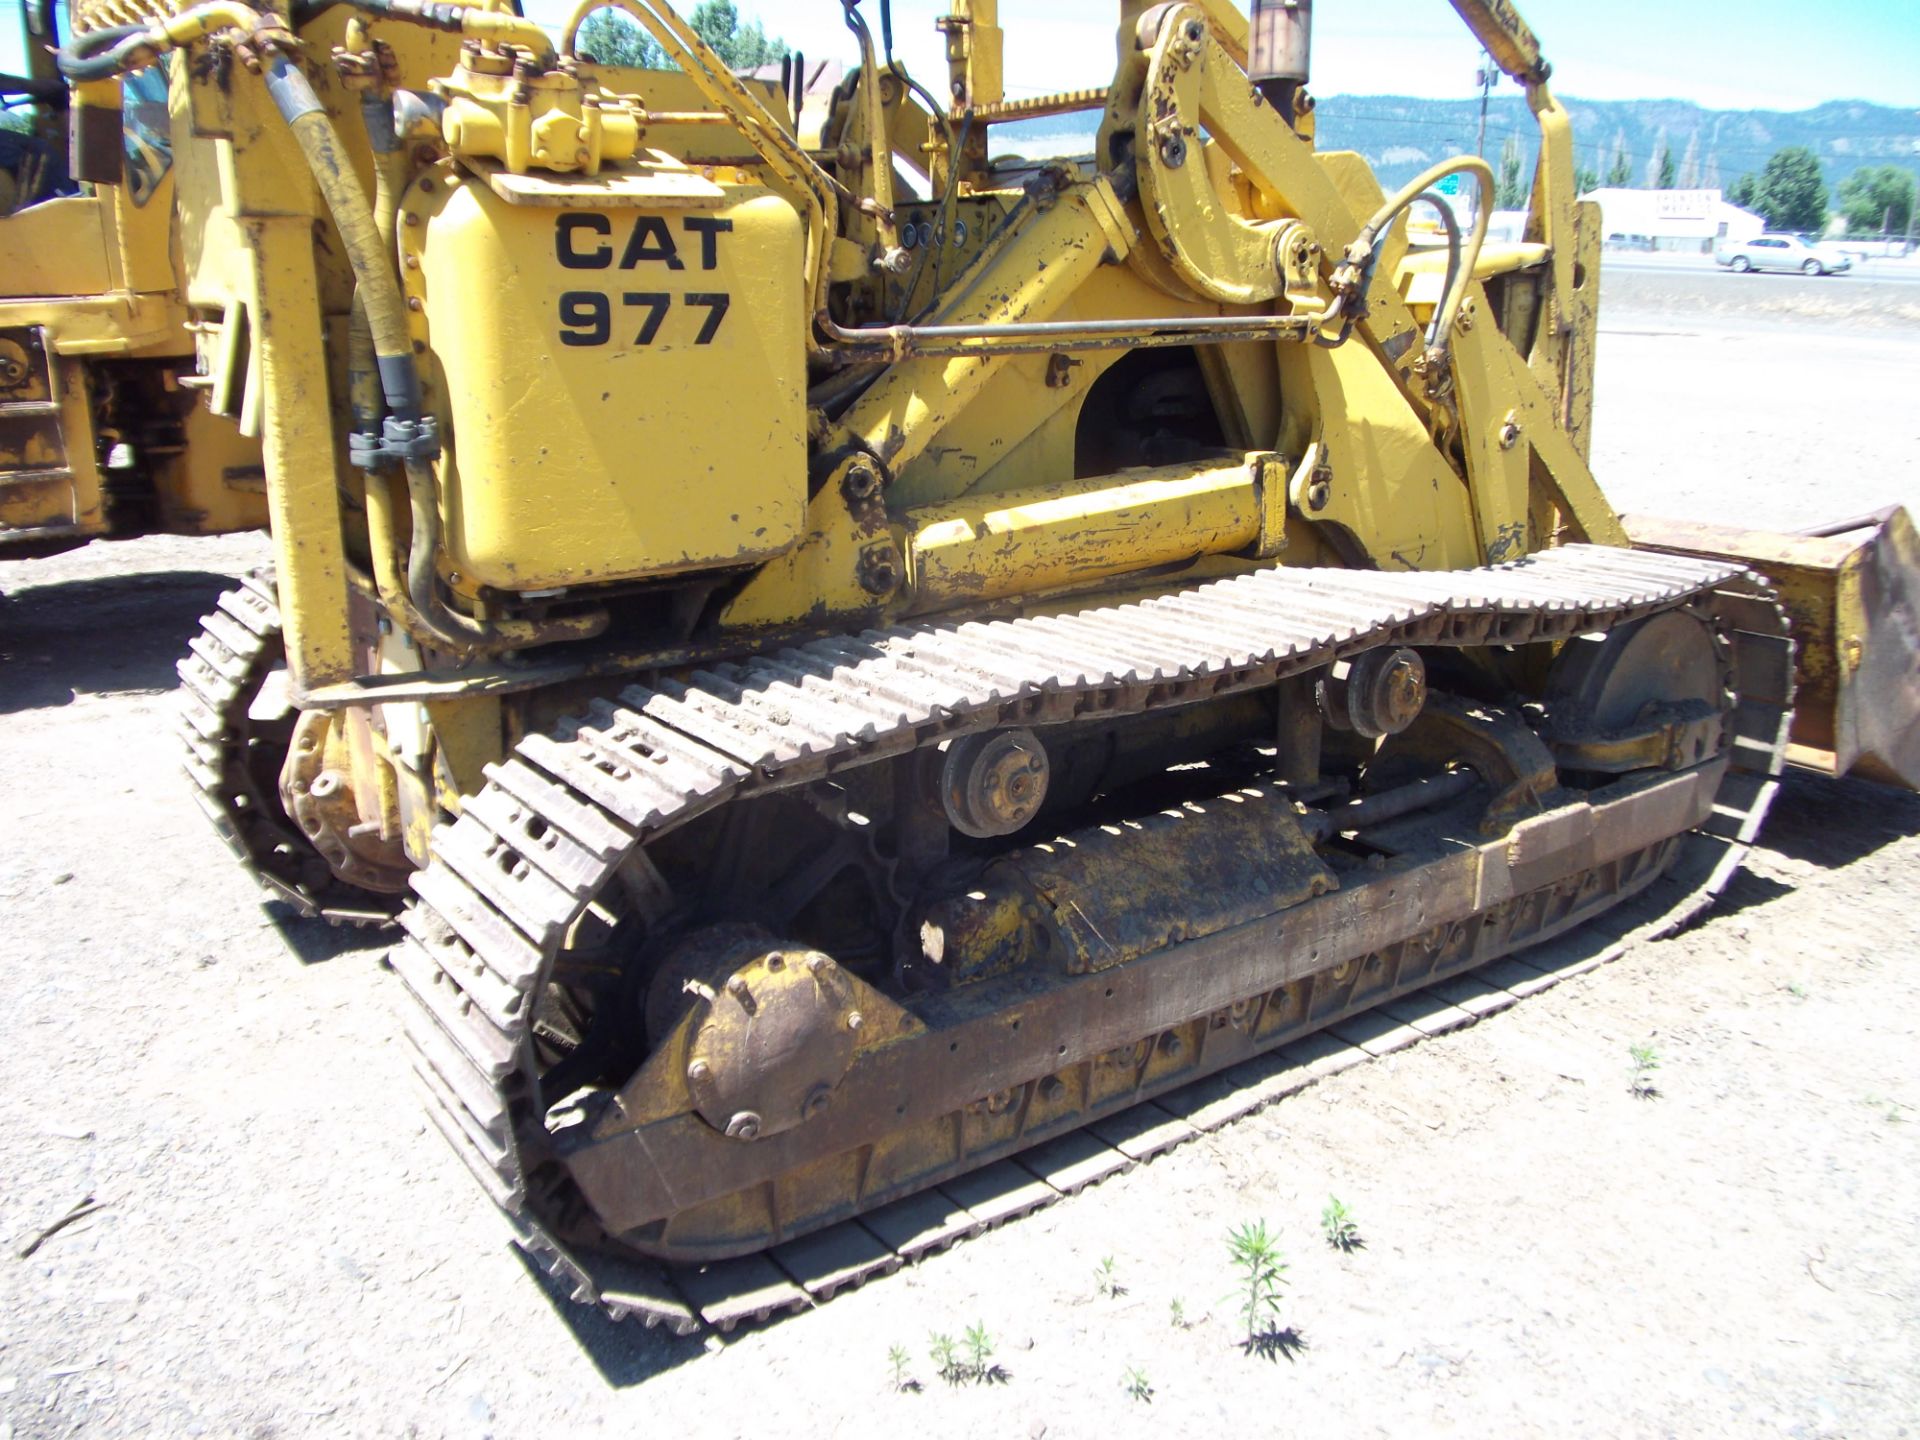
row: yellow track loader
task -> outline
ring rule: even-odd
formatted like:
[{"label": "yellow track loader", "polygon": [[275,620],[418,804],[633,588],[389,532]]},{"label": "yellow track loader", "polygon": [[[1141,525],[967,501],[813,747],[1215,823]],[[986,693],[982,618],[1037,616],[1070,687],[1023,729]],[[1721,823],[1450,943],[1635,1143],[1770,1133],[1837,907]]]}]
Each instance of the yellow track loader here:
[{"label": "yellow track loader", "polygon": [[[0,559],[65,550],[93,538],[155,533],[209,534],[261,528],[268,515],[258,436],[235,397],[209,397],[196,337],[227,314],[235,301],[225,281],[239,237],[215,218],[177,211],[167,67],[149,66],[120,80],[118,107],[81,107],[87,129],[74,131],[71,173],[59,157],[68,140],[68,93],[53,66],[58,8],[51,0],[28,0],[10,14],[31,73],[0,78],[6,99],[29,103],[36,122],[30,133],[7,136],[17,147],[0,185]],[[120,0],[74,4],[76,29],[129,10]]]},{"label": "yellow track loader", "polygon": [[[1542,136],[1525,239],[1486,244],[1493,176],[1462,155],[1387,195],[1361,157],[1316,147],[1305,3],[1119,2],[1109,87],[1008,100],[995,0],[959,0],[943,21],[948,73],[910,77],[856,0],[841,6],[859,62],[803,130],[799,80],[739,77],[664,0],[614,0],[674,68],[616,70],[581,50],[587,0],[557,37],[509,11],[426,0],[349,0],[288,17],[216,0],[82,34],[60,56],[78,107],[112,107],[123,76],[169,65],[177,213],[230,223],[232,305],[197,335],[209,393],[255,397],[278,574],[223,598],[182,666],[190,768],[220,826],[278,894],[337,915],[399,915],[393,964],[428,1113],[530,1250],[582,1300],[684,1330],[798,1307],[1083,1181],[1109,1147],[1156,1147],[1134,1106],[1369,1007],[1563,932],[1672,876],[1690,906],[1712,896],[1756,832],[1789,751],[1799,630],[1803,739],[1913,782],[1912,532],[1898,516],[1838,568],[1810,541],[1787,562],[1720,537],[1626,528],[1587,467],[1600,250],[1597,212],[1575,198],[1572,137],[1536,42],[1506,3],[1454,6],[1528,97]],[[1081,113],[1090,151],[1070,160],[1005,157],[996,126]],[[269,659],[283,653],[295,718],[282,730],[249,723]]]}]

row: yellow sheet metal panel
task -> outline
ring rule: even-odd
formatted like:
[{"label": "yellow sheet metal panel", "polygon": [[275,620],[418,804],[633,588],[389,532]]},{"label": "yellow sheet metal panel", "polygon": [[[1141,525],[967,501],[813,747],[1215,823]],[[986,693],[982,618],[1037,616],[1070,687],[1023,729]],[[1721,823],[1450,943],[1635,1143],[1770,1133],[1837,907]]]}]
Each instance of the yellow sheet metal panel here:
[{"label": "yellow sheet metal panel", "polygon": [[106,234],[111,215],[107,202],[95,196],[74,196],[48,200],[0,219],[0,297],[97,296],[118,287]]},{"label": "yellow sheet metal panel", "polygon": [[799,537],[806,506],[802,220],[786,202],[755,184],[656,184],[645,171],[585,181],[516,175],[504,195],[482,180],[446,170],[408,192],[409,293],[424,304],[450,442],[442,482],[449,559],[465,580],[510,591],[621,580],[761,560],[788,549]]}]

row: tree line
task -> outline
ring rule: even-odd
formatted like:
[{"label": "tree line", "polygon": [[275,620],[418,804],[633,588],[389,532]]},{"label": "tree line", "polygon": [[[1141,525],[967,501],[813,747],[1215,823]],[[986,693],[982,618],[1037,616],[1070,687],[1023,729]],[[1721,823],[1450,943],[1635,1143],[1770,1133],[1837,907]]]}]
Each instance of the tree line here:
[{"label": "tree line", "polygon": [[[786,59],[791,49],[783,40],[768,36],[759,20],[742,23],[732,0],[701,0],[688,15],[688,22],[729,68],[739,72]],[[595,12],[582,24],[576,48],[599,64],[642,69],[674,69],[662,47],[633,21],[617,10],[604,9]]]},{"label": "tree line", "polygon": [[[1836,194],[1829,191],[1818,157],[1806,146],[1789,146],[1775,153],[1759,172],[1742,174],[1723,190],[1728,202],[1762,215],[1771,231],[1821,232],[1835,215],[1844,217],[1852,234],[1905,234],[1913,224],[1920,185],[1913,172],[1895,165],[1864,166],[1841,183]],[[1640,189],[1719,189],[1717,156],[1700,163],[1697,134],[1690,140],[1684,159],[1678,160],[1662,135]],[[1502,209],[1522,208],[1527,202],[1528,188],[1522,177],[1522,150],[1517,136],[1507,137],[1497,172],[1496,203]],[[1604,185],[1613,188],[1633,187],[1633,162],[1622,134],[1615,139],[1604,174]],[[1597,167],[1581,166],[1576,169],[1576,191],[1583,195],[1603,186],[1603,172]]]}]

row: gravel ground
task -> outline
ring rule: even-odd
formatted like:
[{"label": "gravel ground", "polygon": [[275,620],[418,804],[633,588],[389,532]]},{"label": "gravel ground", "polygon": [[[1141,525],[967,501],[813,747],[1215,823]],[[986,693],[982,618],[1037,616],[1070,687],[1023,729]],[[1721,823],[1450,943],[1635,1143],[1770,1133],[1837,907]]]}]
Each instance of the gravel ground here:
[{"label": "gravel ground", "polygon": [[[171,662],[224,580],[263,558],[258,537],[133,542],[0,569],[0,750],[15,798],[0,819],[0,1296],[0,1438],[63,1435],[883,1434],[1057,1436],[1175,1433],[1902,1436],[1920,1420],[1920,1090],[1912,897],[1920,865],[1920,799],[1868,785],[1793,780],[1751,865],[1710,921],[1472,1027],[1361,1067],[1044,1212],[798,1317],[722,1340],[673,1340],[573,1308],[520,1262],[470,1180],[413,1108],[374,941],[304,926],[262,906],[202,821],[173,760]],[[1597,469],[1622,508],[1784,525],[1916,499],[1912,475],[1920,336],[1846,313],[1727,312],[1719,280],[1614,275],[1600,360]],[[1290,1264],[1280,1317],[1299,1343],[1266,1359],[1237,1348],[1225,1240],[1229,1227],[1263,1217]],[[928,1358],[930,1335],[978,1324],[991,1335],[999,1383],[947,1386]],[[1318,1216],[1332,1194],[1348,1204],[1365,1244],[1344,1254],[1322,1241]],[[1630,1094],[1631,1045],[1657,1052],[1657,1097]],[[25,1242],[88,1196],[100,1207],[20,1258]],[[887,1352],[907,1349],[909,1389],[892,1388]],[[1136,1400],[1122,1386],[1131,1368],[1152,1392]]]}]

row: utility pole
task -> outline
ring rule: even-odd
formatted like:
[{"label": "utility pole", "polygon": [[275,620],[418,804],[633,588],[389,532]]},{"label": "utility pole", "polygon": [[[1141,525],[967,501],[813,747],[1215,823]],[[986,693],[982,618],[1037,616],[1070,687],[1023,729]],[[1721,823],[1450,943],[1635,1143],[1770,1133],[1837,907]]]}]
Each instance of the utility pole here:
[{"label": "utility pole", "polygon": [[1483,63],[1476,73],[1476,81],[1481,90],[1479,124],[1476,154],[1484,159],[1490,89],[1497,83],[1500,73],[1489,52],[1483,51]]}]

